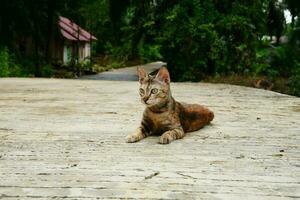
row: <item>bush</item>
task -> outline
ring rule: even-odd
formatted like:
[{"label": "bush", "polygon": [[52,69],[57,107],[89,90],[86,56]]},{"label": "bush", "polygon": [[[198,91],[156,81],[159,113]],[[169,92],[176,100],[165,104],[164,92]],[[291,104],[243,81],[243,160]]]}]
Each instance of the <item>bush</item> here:
[{"label": "bush", "polygon": [[16,59],[14,54],[9,54],[9,50],[5,47],[1,47],[3,48],[0,48],[0,77],[17,77],[24,76],[24,74],[20,66],[21,65],[16,64]]},{"label": "bush", "polygon": [[[223,49],[224,42],[216,30],[215,26],[211,23],[207,22],[213,19],[210,13],[208,16],[204,15],[205,9],[196,1],[189,2],[185,1],[178,4],[166,12],[165,20],[162,29],[162,37],[158,39],[162,44],[162,54],[168,64],[173,80],[182,81],[198,81],[202,79],[204,75],[214,73],[217,68],[220,69],[224,62]],[[177,27],[173,25],[177,23]]]},{"label": "bush", "polygon": [[34,59],[30,57],[26,58],[21,60],[23,61],[19,64],[22,65],[22,76],[25,76],[34,77],[36,71],[35,62],[34,64]]},{"label": "bush", "polygon": [[288,82],[289,89],[289,93],[292,95],[299,96],[300,98],[300,63],[298,63],[298,68],[289,79]]},{"label": "bush", "polygon": [[273,67],[271,64],[272,57],[273,57],[271,48],[269,47],[271,46],[266,46],[262,47],[256,51],[256,61],[253,65],[252,70],[255,75],[261,75],[266,76],[271,79],[276,78],[279,74],[279,73],[278,69],[274,68]]},{"label": "bush", "polygon": [[105,45],[105,54],[111,57],[115,60],[121,62],[123,62],[129,59],[130,53],[132,50],[130,45],[129,43],[131,42],[123,42],[125,43],[121,46],[114,46],[109,42],[108,41]]},{"label": "bush", "polygon": [[0,50],[0,77],[5,77],[9,76],[9,69],[10,61],[8,49],[5,47],[1,47]]},{"label": "bush", "polygon": [[180,1],[158,1],[155,6],[149,5],[146,9],[150,12],[139,12],[140,6],[144,4],[132,4],[132,8],[128,9],[126,20],[123,25],[122,31],[125,38],[123,48],[128,50],[129,55],[137,53],[140,58],[146,62],[159,59],[167,62],[172,77],[174,81],[197,81],[202,80],[206,75],[240,73],[249,73],[256,60],[256,56],[255,52],[257,43],[258,33],[260,33],[263,22],[261,19],[263,14],[260,1],[223,1],[221,4],[215,1],[184,0]]},{"label": "bush", "polygon": [[[35,63],[34,65],[34,60],[29,58],[25,59],[22,60],[22,63],[17,63],[17,60],[14,54],[10,54],[8,48],[4,47],[0,48],[0,77],[29,77],[27,76],[33,77],[36,70]],[[53,66],[49,64],[48,64],[41,66],[41,76],[44,77],[52,77],[54,74]]]},{"label": "bush", "polygon": [[146,45],[142,42],[144,41],[142,39],[138,47],[138,54],[141,60],[145,62],[149,62],[150,61],[162,59],[162,57],[160,53],[161,46],[159,45]]},{"label": "bush", "polygon": [[42,66],[41,72],[41,76],[44,77],[53,77],[54,73],[53,66],[49,64]]}]

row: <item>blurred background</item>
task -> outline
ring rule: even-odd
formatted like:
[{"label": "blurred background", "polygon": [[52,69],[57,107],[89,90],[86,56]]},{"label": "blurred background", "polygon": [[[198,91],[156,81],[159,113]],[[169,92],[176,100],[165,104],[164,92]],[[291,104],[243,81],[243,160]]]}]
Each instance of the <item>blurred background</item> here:
[{"label": "blurred background", "polygon": [[300,96],[300,0],[155,0],[1,0],[0,11],[0,76],[73,78],[88,74],[98,73],[112,69],[141,64],[159,60],[167,63],[173,81],[200,81],[236,84],[261,88],[293,95]]}]

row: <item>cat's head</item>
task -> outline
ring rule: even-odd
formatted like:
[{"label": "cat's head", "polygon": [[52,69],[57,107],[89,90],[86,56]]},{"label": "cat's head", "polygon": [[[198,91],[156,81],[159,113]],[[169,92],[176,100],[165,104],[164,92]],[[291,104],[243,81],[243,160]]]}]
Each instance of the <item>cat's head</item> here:
[{"label": "cat's head", "polygon": [[160,106],[164,105],[169,99],[171,94],[170,93],[170,76],[168,71],[166,67],[162,66],[155,75],[148,74],[142,67],[138,67],[137,72],[138,70],[139,81],[140,85],[139,89],[139,93],[141,98],[142,103],[144,103],[147,107]]}]

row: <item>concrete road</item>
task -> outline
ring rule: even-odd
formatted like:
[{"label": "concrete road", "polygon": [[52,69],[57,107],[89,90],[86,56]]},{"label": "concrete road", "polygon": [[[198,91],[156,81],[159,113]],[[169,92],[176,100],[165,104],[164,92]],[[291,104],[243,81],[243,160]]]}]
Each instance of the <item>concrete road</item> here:
[{"label": "concrete road", "polygon": [[55,199],[205,199],[259,199],[280,200],[300,198],[300,98],[284,95],[269,91],[230,85],[197,83],[172,83],[173,94],[177,100],[193,103],[200,103],[207,106],[215,112],[215,118],[212,124],[168,145],[158,145],[158,137],[149,137],[138,143],[125,143],[125,137],[139,125],[143,109],[138,96],[138,83],[130,81],[108,81],[45,79],[26,79],[4,78],[0,80],[0,200],[19,199],[23,200],[36,199],[42,200]]},{"label": "concrete road", "polygon": [[[137,66],[132,66],[134,67],[129,67],[117,69],[114,69],[110,71],[104,72],[94,75],[87,75],[80,77],[80,79],[84,79],[101,80],[106,80],[125,81],[136,81],[138,80],[137,71]],[[151,72],[154,71],[162,66],[166,64],[166,63],[158,61],[159,62],[147,63],[149,64],[139,65],[143,67],[144,67],[147,72]]]}]

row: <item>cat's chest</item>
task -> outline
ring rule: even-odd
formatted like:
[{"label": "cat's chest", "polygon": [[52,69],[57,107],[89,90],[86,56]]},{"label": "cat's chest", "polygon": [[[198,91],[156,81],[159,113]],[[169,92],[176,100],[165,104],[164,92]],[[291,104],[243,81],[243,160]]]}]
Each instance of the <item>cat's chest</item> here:
[{"label": "cat's chest", "polygon": [[170,130],[177,126],[180,122],[178,116],[175,112],[168,112],[160,113],[146,112],[144,116],[144,120],[146,121],[148,127],[151,131],[152,133],[156,134],[160,134],[168,130]]}]

